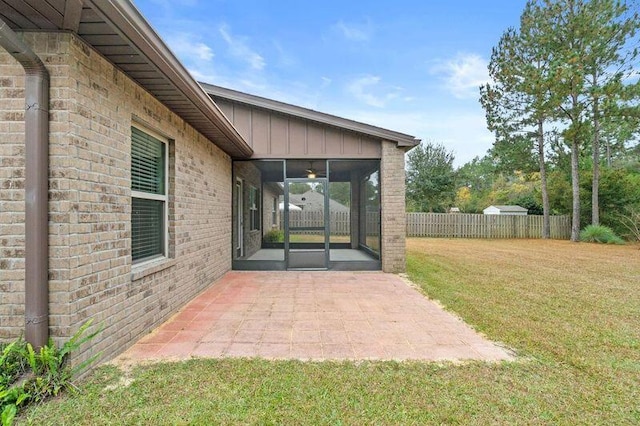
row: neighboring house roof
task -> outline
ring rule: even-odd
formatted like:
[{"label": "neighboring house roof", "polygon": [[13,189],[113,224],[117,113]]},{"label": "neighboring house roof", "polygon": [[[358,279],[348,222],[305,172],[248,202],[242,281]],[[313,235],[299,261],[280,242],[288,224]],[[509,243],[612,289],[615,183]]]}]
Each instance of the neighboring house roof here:
[{"label": "neighboring house roof", "polygon": [[491,208],[494,208],[500,211],[505,212],[528,212],[528,209],[522,207],[517,205],[503,205],[493,206],[493,205],[488,207],[484,210]]},{"label": "neighboring house roof", "polygon": [[283,195],[284,193],[284,189],[279,183],[273,182],[265,182],[264,185],[265,189],[270,191],[272,194],[277,195]]},{"label": "neighboring house roof", "polygon": [[327,125],[386,140],[396,142],[399,147],[405,147],[410,148],[419,144],[421,140],[410,135],[359,122],[301,107],[221,87],[201,82],[200,83],[206,92],[215,99],[219,98],[252,106],[298,118],[309,120],[322,124]]},{"label": "neighboring house roof", "polygon": [[[299,207],[293,204],[289,203],[289,211],[300,211],[303,210]],[[283,201],[279,203],[279,210],[283,211],[284,209],[284,203]]]},{"label": "neighboring house roof", "polygon": [[[301,194],[289,194],[289,203],[302,207],[302,210],[307,211],[322,211],[324,208],[324,194],[311,190]],[[341,212],[349,212],[350,208],[330,198],[329,203],[329,207],[330,211]]]},{"label": "neighboring house roof", "polygon": [[128,0],[92,0],[22,1],[0,0],[0,18],[14,30],[70,31],[75,33],[153,95],[171,110],[234,158],[248,158],[254,152],[231,123],[170,50],[132,3]]}]

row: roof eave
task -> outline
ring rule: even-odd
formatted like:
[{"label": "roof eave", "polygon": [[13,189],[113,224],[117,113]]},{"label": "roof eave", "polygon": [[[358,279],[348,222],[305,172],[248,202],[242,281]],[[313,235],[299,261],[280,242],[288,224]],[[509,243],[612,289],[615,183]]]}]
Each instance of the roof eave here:
[{"label": "roof eave", "polygon": [[117,31],[157,67],[159,72],[166,76],[185,96],[193,102],[194,106],[218,128],[232,144],[233,149],[226,149],[227,153],[235,158],[248,158],[253,154],[253,150],[219,108],[207,95],[203,89],[193,78],[131,2],[127,0],[108,0],[104,1],[86,0],[86,4],[90,4],[96,12],[101,14],[114,26]]}]

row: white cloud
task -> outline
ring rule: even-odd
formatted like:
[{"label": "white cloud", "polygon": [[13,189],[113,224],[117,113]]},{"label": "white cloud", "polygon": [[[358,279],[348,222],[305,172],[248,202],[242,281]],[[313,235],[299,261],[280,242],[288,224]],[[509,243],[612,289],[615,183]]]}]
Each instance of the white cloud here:
[{"label": "white cloud", "polygon": [[341,20],[334,24],[333,28],[343,35],[347,39],[351,41],[363,42],[370,40],[373,30],[371,21],[368,18],[364,23],[360,24],[356,23],[346,23]]},{"label": "white cloud", "polygon": [[403,90],[403,88],[397,86],[385,87],[380,85],[381,78],[377,76],[367,75],[349,82],[346,90],[358,100],[370,106],[380,108],[385,107],[388,101],[398,98]]},{"label": "white cloud", "polygon": [[224,86],[227,82],[224,80],[212,70],[208,69],[209,70],[202,70],[194,68],[188,67],[187,69],[192,76],[196,81],[212,84]]},{"label": "white cloud", "polygon": [[294,55],[291,54],[291,52],[284,48],[278,41],[274,40],[272,43],[274,49],[277,54],[277,62],[280,67],[286,68],[290,68],[296,65],[298,61],[297,60]]},{"label": "white cloud", "polygon": [[452,150],[455,156],[454,165],[460,166],[478,156],[482,157],[491,146],[494,140],[493,136],[486,128],[485,120],[481,111],[467,110],[453,110],[446,108],[433,108],[425,110],[371,110],[367,111],[337,108],[332,113],[339,116],[380,127],[412,135],[419,139],[432,141],[443,144],[448,150]]},{"label": "white cloud", "polygon": [[439,61],[432,67],[431,72],[434,74],[439,74],[443,76],[446,89],[452,93],[455,97],[460,99],[477,98],[479,95],[479,86],[489,81],[488,68],[487,70],[488,63],[485,59],[476,54],[459,54],[455,57],[444,61]]},{"label": "white cloud", "polygon": [[195,60],[204,61],[211,61],[215,55],[213,51],[209,46],[202,42],[198,41],[196,36],[185,33],[180,33],[168,37],[167,44],[171,46],[171,48],[182,61],[187,62]]},{"label": "white cloud", "polygon": [[378,107],[384,107],[384,100],[372,94],[369,90],[380,82],[380,77],[374,76],[365,76],[355,80],[348,84],[347,89],[355,98],[371,106]]},{"label": "white cloud", "polygon": [[219,33],[227,44],[232,55],[241,59],[249,64],[249,66],[255,70],[262,70],[266,64],[263,57],[248,46],[245,39],[234,37],[231,33],[229,26],[224,24],[219,27]]}]

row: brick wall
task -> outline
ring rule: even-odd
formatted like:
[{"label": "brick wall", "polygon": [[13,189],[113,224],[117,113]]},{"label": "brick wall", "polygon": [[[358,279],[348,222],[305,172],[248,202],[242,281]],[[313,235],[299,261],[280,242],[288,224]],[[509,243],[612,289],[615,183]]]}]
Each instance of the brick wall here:
[{"label": "brick wall", "polygon": [[[262,204],[262,213],[263,227],[262,234],[264,235],[270,231],[273,230],[279,229],[280,218],[279,203],[279,194],[268,184],[263,185]],[[275,224],[273,223],[273,219],[274,199],[275,201]],[[275,183],[270,185],[276,185]]]},{"label": "brick wall", "polygon": [[[85,320],[91,318],[105,328],[94,341],[90,352],[103,351],[105,359],[115,355],[167,318],[191,298],[231,268],[231,162],[229,157],[79,39],[68,33],[24,33],[24,39],[43,60],[51,75],[49,228],[51,333],[58,341],[71,336]],[[3,135],[0,145],[0,201],[0,289],[4,293],[0,305],[0,338],[11,338],[21,334],[24,321],[24,127],[22,112],[24,101],[24,71],[6,52],[0,51],[0,124]],[[131,264],[130,128],[135,121],[170,139],[169,229],[170,259],[141,266]],[[89,356],[88,350],[77,359]]]},{"label": "brick wall", "polygon": [[406,218],[405,209],[405,186],[404,151],[398,148],[396,142],[382,141],[381,175],[381,225],[382,239],[381,243],[382,259],[382,268],[384,272],[398,273],[406,270],[405,257]]},{"label": "brick wall", "polygon": [[[260,249],[262,242],[262,222],[259,230],[250,230],[249,192],[251,187],[258,189],[261,200],[263,197],[261,190],[261,171],[250,161],[236,161],[234,164],[234,174],[235,178],[240,178],[243,182],[243,220],[244,258],[247,258],[254,254]],[[233,222],[234,236],[233,234],[234,248],[234,256],[238,236],[236,231],[237,227],[236,223],[237,219],[237,214],[236,210],[238,203],[234,200],[233,205],[234,217]]]},{"label": "brick wall", "polygon": [[[24,266],[25,241],[24,212],[24,173],[25,157],[24,134],[24,72],[17,62],[8,60],[9,55],[0,47],[0,222],[0,339],[16,336],[24,331],[24,281],[25,277]],[[10,78],[14,74],[19,74],[20,78]]]}]

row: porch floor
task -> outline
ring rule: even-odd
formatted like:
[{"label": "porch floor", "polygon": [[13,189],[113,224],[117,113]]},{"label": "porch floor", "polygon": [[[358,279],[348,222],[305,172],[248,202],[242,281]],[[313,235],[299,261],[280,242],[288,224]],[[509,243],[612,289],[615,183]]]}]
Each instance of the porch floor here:
[{"label": "porch floor", "polygon": [[[331,261],[367,261],[374,260],[376,259],[361,250],[351,249],[330,249],[329,256]],[[284,249],[261,249],[245,260],[252,261],[284,261]]]},{"label": "porch floor", "polygon": [[244,272],[234,271],[228,273],[153,332],[140,340],[115,361],[124,363],[148,360],[176,360],[194,357],[259,357],[276,359],[329,360],[483,360],[496,361],[513,359],[508,351],[480,336],[462,321],[425,297],[399,276],[377,272]]}]

